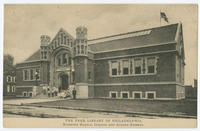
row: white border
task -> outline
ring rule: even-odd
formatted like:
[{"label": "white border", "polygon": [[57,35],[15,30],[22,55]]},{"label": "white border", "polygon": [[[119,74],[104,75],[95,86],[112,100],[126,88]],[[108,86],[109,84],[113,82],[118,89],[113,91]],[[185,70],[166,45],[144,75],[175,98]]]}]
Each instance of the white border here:
[{"label": "white border", "polygon": [[[46,4],[69,3],[103,3],[105,4],[112,3],[121,4],[119,3],[139,4],[143,3],[144,4],[198,4],[199,6],[200,2],[200,1],[196,0],[154,0],[120,0],[116,1],[112,0],[83,0],[73,0],[69,1],[61,0],[22,0],[15,1],[11,0],[1,0],[0,3],[0,26],[1,24],[0,37],[0,59],[3,60],[3,32],[4,28],[3,23],[3,16],[4,12],[3,8],[3,4],[15,4],[13,3],[22,4],[26,4],[24,3],[33,4]],[[172,128],[169,130],[176,131],[195,131],[199,130],[199,121],[198,121],[197,124],[198,129],[190,129],[192,128],[182,129]],[[111,130],[118,130],[122,131],[127,130],[131,131],[134,129],[94,129],[98,131]],[[163,130],[167,131],[170,129],[136,129],[136,128],[133,130],[138,130],[142,131],[147,130],[152,131],[159,130]],[[3,123],[2,114],[2,110],[0,113],[0,129],[1,129],[3,128],[2,123]],[[3,103],[3,91],[1,87],[0,98],[0,103]],[[0,72],[4,72],[3,71],[3,65],[1,61],[0,63]],[[42,130],[40,131],[47,130],[54,130],[52,129],[29,129],[32,130]],[[80,130],[85,130],[83,131],[90,130],[94,130],[92,129],[83,128]],[[75,129],[69,128],[69,130],[74,130],[78,131],[80,129]],[[200,109],[200,103],[198,100],[198,109]],[[0,79],[0,82],[2,86],[3,84],[2,79]],[[198,19],[200,22],[200,16],[198,13]],[[198,61],[199,61],[200,60],[199,56],[200,56],[199,52],[198,55]],[[1,78],[3,78],[3,74],[1,73],[0,74]],[[16,129],[14,130],[20,131],[23,129]],[[200,94],[200,93],[199,89],[198,92],[198,98]],[[198,30],[198,36],[200,36],[200,32]],[[198,75],[200,75],[200,70],[198,70]],[[199,67],[200,67],[200,63],[198,62],[198,66]],[[198,50],[200,50],[200,46],[198,46]],[[2,109],[2,104],[0,107],[1,111]],[[199,120],[199,115],[200,116],[198,112],[198,120]],[[10,129],[3,129],[4,130],[12,130]],[[200,83],[198,83],[198,88],[200,85]],[[62,130],[67,130],[65,129],[59,129]],[[200,11],[200,9],[197,10]],[[200,27],[197,28],[200,29]]]}]

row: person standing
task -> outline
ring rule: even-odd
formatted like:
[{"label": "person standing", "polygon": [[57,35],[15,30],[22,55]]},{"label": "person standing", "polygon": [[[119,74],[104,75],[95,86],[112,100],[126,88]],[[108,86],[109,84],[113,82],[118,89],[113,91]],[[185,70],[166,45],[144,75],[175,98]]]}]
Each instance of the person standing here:
[{"label": "person standing", "polygon": [[50,88],[48,87],[47,89],[48,97],[50,97]]},{"label": "person standing", "polygon": [[72,92],[73,96],[73,99],[76,99],[76,91],[74,87]]}]

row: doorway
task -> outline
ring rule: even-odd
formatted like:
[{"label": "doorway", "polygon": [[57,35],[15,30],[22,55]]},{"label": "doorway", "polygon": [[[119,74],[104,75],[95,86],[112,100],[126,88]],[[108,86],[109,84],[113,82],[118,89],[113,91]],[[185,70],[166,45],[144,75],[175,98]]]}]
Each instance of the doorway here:
[{"label": "doorway", "polygon": [[68,80],[68,75],[66,74],[64,74],[60,76],[61,82],[61,90],[67,90],[69,85]]}]

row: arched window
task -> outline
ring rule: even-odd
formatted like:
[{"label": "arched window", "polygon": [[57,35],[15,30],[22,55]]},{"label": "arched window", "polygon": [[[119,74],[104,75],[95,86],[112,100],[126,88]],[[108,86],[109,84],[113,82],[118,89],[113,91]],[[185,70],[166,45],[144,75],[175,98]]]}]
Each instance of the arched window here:
[{"label": "arched window", "polygon": [[67,62],[68,58],[68,57],[66,53],[62,55],[62,60],[63,58],[62,62],[63,60],[63,64],[67,64],[68,60]]},{"label": "arched window", "polygon": [[81,54],[84,54],[84,45],[81,45]]},{"label": "arched window", "polygon": [[60,56],[57,57],[58,61],[58,66],[61,66],[61,60]]}]

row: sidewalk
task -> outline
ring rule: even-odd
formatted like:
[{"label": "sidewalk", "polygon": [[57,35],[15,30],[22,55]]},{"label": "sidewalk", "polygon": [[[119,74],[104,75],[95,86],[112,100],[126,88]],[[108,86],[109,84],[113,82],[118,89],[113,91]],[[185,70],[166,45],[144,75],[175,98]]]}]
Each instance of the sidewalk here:
[{"label": "sidewalk", "polygon": [[22,98],[20,99],[13,99],[3,100],[3,104],[18,105],[27,104],[34,103],[49,102],[50,102],[62,100],[64,99],[56,98],[47,98],[41,99],[27,98]]}]

